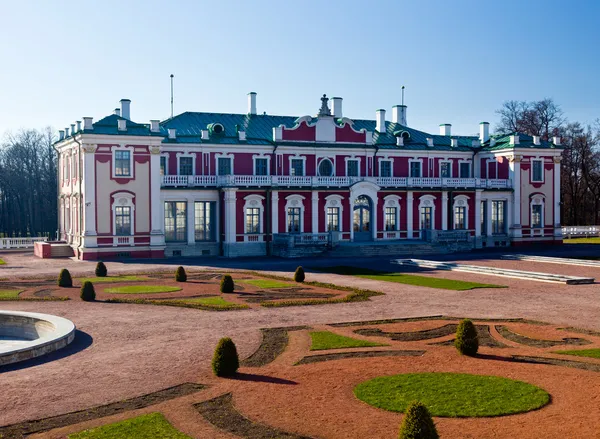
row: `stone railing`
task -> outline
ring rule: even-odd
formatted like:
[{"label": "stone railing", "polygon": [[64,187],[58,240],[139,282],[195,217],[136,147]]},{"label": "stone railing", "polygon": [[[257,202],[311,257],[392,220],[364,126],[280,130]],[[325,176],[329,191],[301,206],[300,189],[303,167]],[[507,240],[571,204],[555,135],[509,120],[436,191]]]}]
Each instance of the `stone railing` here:
[{"label": "stone railing", "polygon": [[162,187],[276,187],[345,188],[359,182],[371,182],[381,187],[392,188],[438,188],[503,189],[511,188],[511,180],[505,179],[452,178],[408,177],[350,177],[293,176],[266,176],[244,175],[212,176],[190,176],[164,175],[161,183]]},{"label": "stone railing", "polygon": [[593,237],[600,236],[600,226],[593,225],[591,226],[566,226],[562,227],[562,233],[563,237],[568,239],[574,237]]},{"label": "stone railing", "polygon": [[469,231],[465,230],[431,230],[430,240],[433,242],[468,242],[470,239],[470,235]]},{"label": "stone railing", "polygon": [[37,242],[44,242],[49,239],[46,237],[41,237],[23,238],[17,237],[19,238],[0,238],[0,249],[18,249],[33,248],[36,241]]}]

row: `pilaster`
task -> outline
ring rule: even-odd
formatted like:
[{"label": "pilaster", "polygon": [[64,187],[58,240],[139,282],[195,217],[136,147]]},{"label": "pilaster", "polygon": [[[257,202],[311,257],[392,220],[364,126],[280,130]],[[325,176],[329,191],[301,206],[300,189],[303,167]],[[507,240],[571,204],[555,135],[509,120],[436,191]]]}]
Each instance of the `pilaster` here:
[{"label": "pilaster", "polygon": [[187,202],[187,241],[188,245],[195,245],[195,226],[194,215],[195,205],[193,200],[188,199]]},{"label": "pilaster", "polygon": [[236,204],[237,198],[236,196],[237,188],[223,188],[224,195],[225,207],[225,243],[236,243]]},{"label": "pilaster", "polygon": [[510,159],[509,176],[511,178],[513,185],[513,207],[512,224],[511,228],[513,237],[522,237],[521,224],[521,173],[520,164],[522,156],[516,155]]},{"label": "pilaster", "polygon": [[413,193],[412,191],[407,191],[407,217],[406,215],[407,221],[407,235],[408,239],[413,239],[413,230],[414,226],[413,221],[413,204],[414,200]]},{"label": "pilaster", "polygon": [[312,211],[311,209],[312,217],[312,233],[318,233],[319,210],[319,192],[317,191],[312,191]]},{"label": "pilaster", "polygon": [[446,191],[442,191],[442,200],[441,198],[442,204],[442,230],[448,230],[448,192]]},{"label": "pilaster", "polygon": [[554,175],[553,173],[554,181],[553,193],[554,213],[554,237],[562,237],[561,219],[561,197],[560,199],[561,189],[560,187],[561,183],[561,168],[560,170],[561,157],[559,156],[553,158],[554,164]]},{"label": "pilaster", "polygon": [[277,191],[272,191],[271,196],[271,216],[272,214],[271,222],[272,234],[274,235],[279,233],[278,229],[279,223],[279,195]]},{"label": "pilaster", "polygon": [[[160,146],[152,146],[149,148],[150,152],[150,210],[151,208],[150,217],[150,246],[165,246],[164,231],[164,207],[160,199],[160,185],[161,181],[160,168]],[[192,213],[192,223],[190,223],[189,214],[190,216],[189,203],[188,206],[188,236],[190,227],[193,232],[193,210]],[[189,235],[188,240],[189,243]]]},{"label": "pilaster", "polygon": [[96,179],[95,170],[95,153],[97,149],[97,145],[93,144],[83,144],[82,149],[83,154],[82,161],[82,196],[84,205],[83,214],[83,238],[82,247],[91,248],[97,247],[96,203],[96,187],[95,183]]}]

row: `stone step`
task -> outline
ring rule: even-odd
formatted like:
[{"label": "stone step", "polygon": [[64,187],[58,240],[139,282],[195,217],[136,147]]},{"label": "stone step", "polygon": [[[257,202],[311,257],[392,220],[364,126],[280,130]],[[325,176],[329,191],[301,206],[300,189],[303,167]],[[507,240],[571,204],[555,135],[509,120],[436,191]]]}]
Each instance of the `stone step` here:
[{"label": "stone step", "polygon": [[600,268],[600,261],[596,260],[584,260],[568,258],[550,257],[530,255],[525,255],[517,254],[515,255],[502,255],[500,259],[511,260],[516,260],[549,263],[562,264],[580,266],[595,267]]},{"label": "stone step", "polygon": [[66,244],[62,244],[58,245],[51,245],[51,258],[68,257],[73,257],[74,255],[73,248]]}]

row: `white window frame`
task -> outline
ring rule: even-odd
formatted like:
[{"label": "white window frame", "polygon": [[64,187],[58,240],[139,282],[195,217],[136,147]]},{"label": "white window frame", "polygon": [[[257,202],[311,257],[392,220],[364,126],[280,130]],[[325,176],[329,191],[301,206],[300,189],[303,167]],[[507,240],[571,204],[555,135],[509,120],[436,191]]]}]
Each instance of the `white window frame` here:
[{"label": "white window frame", "polygon": [[259,159],[266,159],[267,161],[266,169],[267,171],[266,176],[270,176],[271,174],[271,156],[266,154],[255,154],[252,156],[253,160],[253,175],[257,176],[256,171],[256,160]]},{"label": "white window frame", "polygon": [[395,221],[396,227],[394,231],[400,231],[400,221],[401,215],[400,217],[401,208],[400,203],[401,197],[397,195],[388,195],[383,198],[384,201],[383,206],[383,232],[387,231],[385,222],[386,220],[386,208],[391,207],[396,209],[396,216]]},{"label": "white window frame", "polygon": [[[536,195],[531,198],[530,203],[530,227],[532,230],[543,230],[545,226],[545,198],[541,195]],[[533,222],[533,205],[541,205],[541,225],[538,227],[534,227]]]},{"label": "white window frame", "polygon": [[436,230],[435,223],[435,209],[436,211],[435,201],[436,197],[428,194],[429,195],[424,195],[419,198],[418,215],[418,219],[419,231],[421,231],[420,225],[421,215],[421,207],[432,207],[432,221],[431,226],[432,224],[431,230]]},{"label": "white window frame", "polygon": [[289,167],[288,171],[289,171],[288,175],[292,177],[292,160],[302,160],[303,172],[303,176],[306,176],[306,161],[307,157],[306,156],[302,156],[298,154],[294,154],[296,155],[290,155],[288,158],[288,163]]},{"label": "white window frame", "polygon": [[[169,153],[162,153],[161,152],[160,157],[165,157],[165,172],[164,176],[169,175]],[[159,163],[159,171],[160,169],[160,161]],[[179,166],[178,167],[179,169]]]},{"label": "white window frame", "polygon": [[[459,195],[454,197],[452,210],[453,230],[469,230],[469,219],[468,221],[469,215],[469,197],[465,195]],[[455,213],[455,209],[458,207],[465,207],[465,229],[456,229],[456,224],[454,223]]]},{"label": "white window frame", "polygon": [[[439,178],[453,178],[453,171],[452,166],[453,162],[451,160],[447,159],[442,159],[444,160],[439,160],[438,165],[438,172]],[[444,163],[448,163],[449,165],[450,174],[449,177],[442,177],[442,164]]]},{"label": "white window frame", "polygon": [[[460,159],[458,163],[458,174],[457,178],[472,178],[470,177],[472,174],[472,161],[469,159]],[[469,166],[469,173],[468,171],[469,177],[461,177],[460,168],[461,170],[461,164],[462,164],[465,163]],[[487,174],[487,170],[486,168],[486,172]]]},{"label": "white window frame", "polygon": [[304,228],[305,224],[304,218],[305,212],[304,201],[305,197],[297,194],[293,194],[286,197],[285,214],[285,233],[289,233],[288,229],[289,217],[288,212],[288,208],[300,208],[301,212],[300,217],[300,229],[299,233],[304,233]]},{"label": "white window frame", "polygon": [[[318,176],[325,177],[332,177],[336,176],[336,174],[335,159],[331,157],[319,157],[317,163],[316,172]],[[326,160],[331,163],[332,169],[332,175],[330,176],[325,176],[321,175],[320,171],[320,167],[321,163]]]},{"label": "white window frame", "polygon": [[[234,154],[230,153],[216,153],[215,156],[215,175],[219,176],[219,170],[218,163],[220,158],[228,158],[230,159],[230,163],[231,175],[235,175],[234,160]],[[245,216],[245,212],[244,210],[244,214]]]},{"label": "white window frame", "polygon": [[[540,158],[533,158],[535,159],[531,159],[531,182],[534,183],[544,183],[545,178],[544,173],[544,159]],[[537,163],[535,162],[540,163],[541,170],[540,175],[541,173],[541,180],[535,180],[534,177],[534,163]]]},{"label": "white window frame", "polygon": [[496,158],[490,158],[486,160],[486,177],[487,179],[491,179],[493,178],[490,178],[490,164],[493,164],[495,169],[495,176],[493,179],[498,179],[498,162]]},{"label": "white window frame", "polygon": [[[378,176],[381,177],[386,178],[390,178],[394,177],[394,169],[393,162],[394,164],[394,159],[389,157],[383,157],[385,158],[380,158],[378,161]],[[389,162],[390,164],[390,177],[384,177],[382,176],[381,167],[382,162]]]},{"label": "white window frame", "polygon": [[350,157],[346,157],[344,158],[345,162],[345,174],[346,176],[350,176],[348,170],[349,162],[353,161],[357,161],[358,162],[357,167],[358,175],[354,177],[361,177],[361,157],[352,156]]},{"label": "white window frame", "polygon": [[[413,159],[409,159],[408,174],[409,177],[414,178],[423,178],[424,173],[423,170],[423,160],[414,158]],[[412,177],[411,173],[412,163],[418,163],[420,167],[420,177]]]},{"label": "white window frame", "polygon": [[[112,147],[112,178],[125,179],[135,179],[134,158],[134,146],[117,145]],[[130,175],[126,176],[116,175],[116,151],[130,151],[129,161],[130,159]]]},{"label": "white window frame", "polygon": [[191,152],[178,152],[177,154],[176,152],[177,168],[177,175],[180,175],[180,161],[182,157],[192,158],[192,176],[196,176],[196,154]]},{"label": "white window frame", "polygon": [[343,223],[344,225],[343,216],[343,201],[344,197],[336,194],[325,196],[324,218],[324,230],[326,231],[328,230],[327,207],[334,208],[339,208],[339,232],[343,232]]},{"label": "white window frame", "polygon": [[259,208],[259,234],[264,234],[264,203],[265,197],[257,194],[252,194],[244,197],[245,202],[243,207],[244,223],[243,229],[245,238],[243,239],[247,242],[247,235],[255,235],[255,233],[246,233],[246,212],[247,208]]},{"label": "white window frame", "polygon": [[[111,209],[112,213],[112,230],[113,236],[117,236],[116,233],[116,211],[115,207],[120,206],[126,207],[130,207],[131,217],[131,225],[130,236],[134,236],[135,232],[135,205],[133,201],[135,195],[128,192],[118,192],[112,195]],[[126,234],[121,236],[127,236]]]}]

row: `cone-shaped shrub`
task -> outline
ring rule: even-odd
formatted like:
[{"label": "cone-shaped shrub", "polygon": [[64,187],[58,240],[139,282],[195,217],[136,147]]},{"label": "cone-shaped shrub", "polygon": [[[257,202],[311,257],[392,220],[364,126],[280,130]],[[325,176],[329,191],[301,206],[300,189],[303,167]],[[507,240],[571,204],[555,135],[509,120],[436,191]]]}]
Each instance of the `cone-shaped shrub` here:
[{"label": "cone-shaped shrub", "polygon": [[95,290],[93,284],[89,281],[85,281],[82,286],[80,294],[80,298],[84,301],[94,301],[96,297]]},{"label": "cone-shaped shrub", "polygon": [[405,416],[400,428],[399,439],[438,439],[439,436],[432,418],[426,406],[418,401],[413,401],[408,407],[405,413]]},{"label": "cone-shaped shrub", "polygon": [[220,287],[220,292],[223,293],[233,293],[235,288],[235,285],[231,275],[224,275],[221,280]]},{"label": "cone-shaped shrub", "polygon": [[107,275],[107,268],[103,262],[101,261],[99,262],[98,262],[95,269],[95,273],[96,277],[106,277]]},{"label": "cone-shaped shrub", "polygon": [[305,274],[304,270],[302,266],[298,266],[294,274],[294,281],[299,283],[304,282],[305,278]]},{"label": "cone-shaped shrub", "polygon": [[464,355],[473,356],[477,353],[479,345],[477,332],[473,323],[468,319],[464,319],[459,323],[456,333],[455,346],[460,353]]},{"label": "cone-shaped shrub", "polygon": [[221,377],[225,377],[234,375],[239,367],[239,360],[236,347],[232,339],[227,337],[225,338],[221,338],[217,345],[212,362],[212,368],[215,375]]},{"label": "cone-shaped shrub", "polygon": [[60,287],[64,287],[68,288],[72,287],[72,278],[69,271],[66,269],[62,269],[59,274],[58,281],[58,286]]},{"label": "cone-shaped shrub", "polygon": [[186,282],[187,280],[187,275],[184,268],[181,266],[179,266],[176,271],[175,276],[175,280],[178,282]]}]

